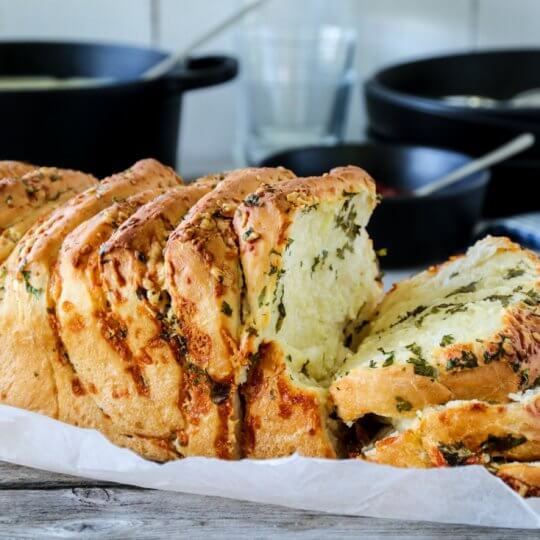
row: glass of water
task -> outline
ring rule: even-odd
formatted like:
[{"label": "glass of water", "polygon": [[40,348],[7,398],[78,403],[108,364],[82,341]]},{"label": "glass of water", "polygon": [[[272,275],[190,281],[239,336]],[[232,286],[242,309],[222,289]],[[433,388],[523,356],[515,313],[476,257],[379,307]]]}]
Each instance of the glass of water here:
[{"label": "glass of water", "polygon": [[268,27],[246,27],[239,37],[243,91],[240,106],[243,112],[243,161],[254,165],[272,153],[287,148],[310,145],[331,145],[340,142],[343,137],[350,93],[356,79],[353,65],[356,39],[356,32],[339,26],[323,25],[310,28],[280,26]]}]

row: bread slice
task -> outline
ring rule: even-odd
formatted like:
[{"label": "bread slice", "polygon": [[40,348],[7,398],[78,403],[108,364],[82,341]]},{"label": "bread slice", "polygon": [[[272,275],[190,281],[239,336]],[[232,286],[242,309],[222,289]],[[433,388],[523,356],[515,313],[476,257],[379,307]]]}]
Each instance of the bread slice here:
[{"label": "bread slice", "polygon": [[[39,219],[46,215],[78,193],[96,184],[97,180],[93,176],[76,171],[51,168],[39,168],[18,177],[14,176],[0,180],[0,264],[6,259],[27,230]],[[13,167],[16,172],[21,167]]]},{"label": "bread slice", "polygon": [[[127,326],[111,318],[107,308],[107,300],[103,290],[99,268],[100,248],[121,224],[140,208],[164,191],[151,189],[143,191],[114,204],[78,226],[66,237],[59,254],[55,272],[54,286],[50,290],[56,309],[57,328],[66,356],[69,360],[64,369],[56,370],[56,386],[61,420],[69,423],[97,428],[104,412],[121,432],[126,432],[125,425],[110,413],[110,408],[104,407],[103,402],[126,394],[130,396],[130,402],[134,405],[143,380],[137,364],[132,364],[127,357],[117,369],[126,374],[130,383],[119,388],[111,381],[103,381],[99,375],[106,371],[109,352],[114,345],[121,350],[121,336],[128,332]],[[141,425],[141,435],[160,436],[153,433],[146,433]],[[86,397],[81,398],[72,392],[75,385],[79,394]],[[155,422],[150,410],[147,415]]]},{"label": "bread slice", "polygon": [[4,160],[0,160],[0,178],[16,178],[32,171],[37,168],[36,166],[28,163],[17,161]]},{"label": "bread slice", "polygon": [[336,422],[331,419],[327,390],[333,375],[353,349],[361,328],[371,315],[380,299],[381,289],[377,259],[365,227],[376,204],[375,186],[368,174],[355,166],[334,170],[320,178],[296,179],[260,189],[240,206],[235,217],[235,229],[240,239],[240,248],[246,286],[245,325],[242,348],[244,357],[250,359],[252,364],[245,389],[244,450],[246,456],[258,458],[285,456],[295,452],[308,456],[335,457],[342,453],[336,431]]},{"label": "bread slice", "polygon": [[238,249],[238,240],[231,223],[237,205],[263,184],[275,184],[295,176],[283,168],[270,169],[246,169],[231,172],[216,188],[197,203],[169,239],[165,253],[166,287],[171,296],[171,320],[185,357],[182,408],[186,423],[183,444],[185,454],[201,452],[223,458],[239,457],[240,402],[237,390],[238,383],[245,379],[246,366],[239,360],[238,349],[242,324],[240,307],[243,289],[243,280]]},{"label": "bread slice", "polygon": [[390,417],[413,417],[417,409],[458,399],[478,399],[506,403],[509,393],[523,390],[540,383],[540,264],[537,256],[504,238],[487,237],[470,248],[465,256],[457,257],[438,267],[434,267],[394,286],[382,302],[356,354],[347,362],[330,388],[339,415],[346,423],[370,413]]},{"label": "bread slice", "polygon": [[[5,295],[0,307],[0,402],[62,419],[70,417],[70,411],[59,408],[56,378],[62,377],[70,367],[58,335],[54,291],[54,270],[60,248],[67,235],[79,225],[116,201],[147,189],[162,189],[178,185],[180,181],[173,171],[153,160],[145,160],[136,164],[129,170],[102,181],[99,186],[90,188],[70,200],[28,231],[6,262],[6,274],[4,278]],[[86,400],[77,380],[73,378],[72,395]]]},{"label": "bread slice", "polygon": [[523,497],[540,497],[540,461],[525,463],[514,462],[502,464],[496,468],[496,475],[500,478]]},{"label": "bread slice", "polygon": [[479,400],[461,401],[454,401],[441,406],[429,407],[423,411],[419,411],[417,419],[401,422],[398,430],[378,440],[370,447],[364,449],[364,456],[366,460],[402,467],[425,467],[452,466],[468,464],[483,464],[488,465],[498,460],[527,461],[540,460],[540,387],[518,395],[512,394],[513,401],[505,404],[497,404]]},{"label": "bread slice", "polygon": [[[162,297],[163,250],[167,237],[191,206],[215,184],[207,180],[202,184],[177,187],[156,198],[141,193],[114,207],[108,209],[76,229],[64,243],[59,263],[59,275],[62,286],[57,308],[63,341],[79,377],[86,388],[95,389],[91,396],[122,433],[160,438],[172,445],[183,424],[178,402],[180,393],[179,368],[168,342],[162,339],[166,333],[161,318]],[[112,220],[123,224],[115,231],[106,222]],[[121,205],[129,205],[130,218]],[[119,212],[124,214],[120,221]]]}]

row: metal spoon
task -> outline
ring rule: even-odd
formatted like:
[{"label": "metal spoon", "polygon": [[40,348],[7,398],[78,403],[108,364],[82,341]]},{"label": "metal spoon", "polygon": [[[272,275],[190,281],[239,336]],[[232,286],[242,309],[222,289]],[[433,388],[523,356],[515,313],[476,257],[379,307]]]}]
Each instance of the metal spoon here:
[{"label": "metal spoon", "polygon": [[483,156],[474,160],[443,176],[423,186],[412,191],[413,194],[419,196],[426,196],[458,182],[464,178],[474,173],[478,172],[517,154],[532,146],[535,141],[534,135],[530,133],[525,133],[513,139],[507,143]]},{"label": "metal spoon", "polygon": [[183,61],[191,52],[233,25],[244,17],[253,10],[259,7],[268,0],[255,0],[230,16],[223,21],[213,27],[182,50],[174,53],[168,56],[164,59],[145,71],[142,75],[142,79],[149,80],[159,78],[167,73],[176,65]]}]

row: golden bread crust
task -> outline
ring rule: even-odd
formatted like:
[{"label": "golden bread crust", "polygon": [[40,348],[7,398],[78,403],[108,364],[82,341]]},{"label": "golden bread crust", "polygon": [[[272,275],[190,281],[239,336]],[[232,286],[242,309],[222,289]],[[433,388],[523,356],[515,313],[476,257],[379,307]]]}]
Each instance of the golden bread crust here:
[{"label": "golden bread crust", "polygon": [[[500,325],[491,335],[469,341],[453,343],[438,347],[431,353],[418,354],[413,352],[409,355],[412,359],[404,363],[393,362],[390,366],[372,365],[364,360],[363,365],[344,367],[348,371],[334,381],[330,390],[340,417],[348,423],[368,413],[391,417],[412,417],[416,411],[430,405],[442,404],[455,399],[478,399],[504,403],[508,401],[508,394],[532,387],[540,376],[540,262],[536,255],[503,238],[487,238],[472,247],[469,257],[478,257],[478,252],[492,250],[494,257],[499,253],[515,253],[534,270],[536,276],[527,287],[517,287],[507,295],[491,295],[486,298],[490,306],[496,301],[501,303]],[[395,305],[394,297],[404,291],[413,280],[420,281],[423,276],[437,276],[448,269],[451,263],[466,261],[466,256],[461,256],[394,286],[378,309],[383,315]],[[375,328],[384,338],[384,332],[377,328],[377,317],[367,332],[368,339]],[[430,310],[422,305],[417,322]],[[467,303],[453,303],[459,310],[466,309]],[[449,306],[450,299],[430,309]],[[402,399],[409,405],[405,408],[399,405]],[[416,332],[420,335],[422,331],[421,322]],[[413,344],[407,347],[414,352]],[[459,312],[454,317],[462,316]]]},{"label": "golden bread crust", "polygon": [[232,458],[240,456],[240,402],[237,387],[238,381],[244,377],[243,366],[238,365],[238,345],[241,327],[240,308],[242,289],[242,276],[238,251],[238,241],[232,226],[232,218],[239,203],[259,186],[278,182],[294,176],[289,170],[279,169],[248,169],[229,172],[216,188],[197,203],[169,239],[165,252],[166,288],[171,294],[171,315],[174,319],[177,334],[185,354],[182,409],[186,422],[183,451],[190,456],[203,451],[205,455]]},{"label": "golden bread crust", "polygon": [[80,224],[111,204],[118,198],[123,198],[148,188],[173,186],[180,182],[173,171],[152,160],[146,160],[137,164],[128,171],[102,181],[98,187],[91,187],[51,213],[46,219],[32,227],[19,242],[19,248],[13,252],[6,262],[6,274],[4,279],[5,295],[0,305],[0,319],[3,331],[0,337],[1,353],[0,360],[0,402],[49,415],[57,419],[59,413],[56,385],[53,370],[53,363],[61,364],[67,362],[55,326],[55,311],[54,298],[50,296],[50,289],[54,284],[51,278],[60,248],[66,236]]},{"label": "golden bread crust", "polygon": [[27,230],[39,219],[43,217],[78,193],[98,183],[93,176],[76,171],[53,168],[39,168],[18,177],[3,178],[0,183],[0,263],[4,261]]},{"label": "golden bread crust", "polygon": [[4,160],[0,160],[0,178],[15,178],[21,176],[30,172],[37,168],[35,165],[29,164],[24,162],[16,161]]},{"label": "golden bread crust", "polygon": [[296,452],[304,456],[312,457],[335,458],[343,454],[343,450],[331,426],[326,405],[325,393],[316,388],[301,388],[294,384],[286,370],[286,362],[280,349],[275,343],[268,343],[261,346],[256,360],[250,369],[247,382],[243,389],[246,406],[243,425],[243,456],[250,458],[271,458],[287,456]]},{"label": "golden bread crust", "polygon": [[[99,320],[88,321],[85,327],[96,335],[85,341],[100,349],[100,354],[77,350],[78,362],[84,365],[85,374],[84,379],[100,390],[94,397],[100,407],[110,416],[117,427],[125,433],[161,438],[172,444],[183,426],[183,422],[179,405],[181,386],[181,370],[173,347],[166,339],[168,332],[160,308],[160,298],[167,292],[162,289],[162,251],[168,236],[189,209],[210,188],[192,185],[172,189],[136,210],[99,248],[95,255],[94,283],[76,273],[70,278],[73,283],[88,282],[88,293],[94,297],[92,309],[88,309],[82,321],[87,321],[95,313],[99,313]],[[88,362],[88,358],[100,358],[97,362]],[[77,347],[77,336],[70,341]],[[82,305],[71,298],[71,304]],[[74,271],[67,267],[66,274]],[[87,267],[81,272],[88,273]],[[81,234],[73,233],[80,238]]]},{"label": "golden bread crust", "polygon": [[413,426],[401,432],[395,433],[376,441],[373,448],[364,452],[364,457],[370,461],[402,467],[427,467],[450,466],[469,464],[487,464],[494,458],[521,461],[532,461],[540,459],[540,393],[525,397],[522,401],[505,404],[492,404],[478,400],[453,402],[445,406],[425,410]]},{"label": "golden bread crust", "polygon": [[[53,363],[57,392],[59,419],[68,423],[100,428],[105,414],[112,422],[115,429],[122,433],[130,433],[121,420],[121,415],[114,414],[109,403],[116,395],[127,394],[131,396],[131,407],[140,406],[137,397],[142,383],[137,364],[132,364],[127,357],[117,369],[126,375],[123,386],[118,386],[103,376],[116,335],[127,331],[126,327],[111,319],[106,311],[107,305],[99,272],[100,247],[126,219],[142,206],[160,194],[163,190],[147,190],[114,204],[80,225],[67,236],[62,246],[56,266],[54,284],[51,294],[56,310],[57,330],[65,352],[64,357],[69,361]],[[155,437],[156,433],[148,432],[141,426],[140,434]],[[160,422],[148,411],[149,422]],[[104,336],[110,337],[110,342]]]},{"label": "golden bread crust", "polygon": [[[350,198],[357,195],[364,196],[367,209],[363,222],[350,224],[355,233],[346,238],[366,234],[362,231],[376,203],[374,185],[367,173],[355,167],[339,168],[320,178],[293,179],[276,185],[262,188],[250,196],[238,209],[233,222],[239,239],[246,290],[247,315],[242,342],[242,363],[247,364],[255,358],[243,391],[245,398],[244,452],[247,457],[264,458],[288,455],[294,452],[309,456],[336,457],[344,452],[336,437],[336,423],[329,418],[331,408],[327,401],[327,391],[316,382],[305,380],[299,381],[291,375],[291,356],[309,354],[297,349],[302,345],[289,343],[290,335],[283,336],[283,323],[287,315],[283,300],[285,292],[283,282],[287,269],[284,262],[287,254],[300,239],[290,236],[294,223],[307,214],[316,215],[321,211],[321,221],[327,222],[327,216],[338,222],[338,230],[343,224],[337,217]],[[362,319],[369,317],[379,301],[380,286],[374,280],[365,286],[374,294],[368,294],[355,318]],[[314,279],[301,283],[303,296],[307,298],[320,286]],[[331,260],[331,247],[320,237],[316,249],[326,253],[327,262]],[[374,262],[376,258],[369,240],[364,246],[364,257]],[[321,258],[317,257],[314,262],[303,260],[299,263],[312,266],[312,277],[317,266],[321,269]],[[379,272],[374,263],[373,278]],[[340,336],[344,327],[334,329]],[[351,209],[342,215],[355,215]],[[346,258],[341,247],[340,259]]]},{"label": "golden bread crust", "polygon": [[178,319],[181,332],[185,339],[190,362],[207,372],[214,381],[230,384],[237,382],[241,374],[236,362],[241,323],[240,319],[241,273],[237,242],[232,226],[234,212],[241,201],[263,184],[271,184],[294,177],[291,172],[281,168],[269,169],[245,169],[231,172],[215,189],[196,204],[169,239],[165,253],[168,287],[171,292],[173,309]]}]

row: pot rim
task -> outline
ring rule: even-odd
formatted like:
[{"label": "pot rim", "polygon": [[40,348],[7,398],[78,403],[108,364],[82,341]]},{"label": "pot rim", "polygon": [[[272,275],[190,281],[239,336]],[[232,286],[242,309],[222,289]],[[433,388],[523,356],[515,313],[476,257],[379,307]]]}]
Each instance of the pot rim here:
[{"label": "pot rim", "polygon": [[[469,154],[442,147],[414,144],[375,143],[368,141],[361,142],[354,142],[332,146],[317,145],[313,146],[306,146],[294,148],[275,153],[262,160],[261,166],[264,166],[270,160],[274,161],[296,152],[309,151],[333,151],[341,149],[348,149],[352,150],[360,148],[378,147],[382,147],[387,150],[432,150],[465,158],[471,161],[475,158]],[[382,204],[392,201],[399,203],[413,201],[438,201],[457,197],[474,191],[485,190],[491,177],[491,171],[488,169],[474,173],[475,179],[457,187],[456,186],[450,191],[442,191],[423,196],[418,196],[405,194],[388,197],[383,197]]]},{"label": "pot rim", "polygon": [[[508,108],[499,108],[495,110],[483,107],[474,108],[456,105],[449,105],[438,99],[398,90],[384,84],[380,78],[392,70],[430,61],[443,60],[460,57],[487,56],[504,53],[514,54],[527,53],[538,53],[540,58],[540,47],[498,47],[471,52],[458,51],[452,54],[441,54],[430,56],[423,56],[404,62],[394,63],[378,71],[365,81],[365,90],[372,89],[392,97],[397,102],[401,104],[405,103],[409,105],[413,100],[419,109],[423,109],[428,112],[436,112],[445,116],[450,116],[473,115],[483,121],[489,121],[495,124],[498,116],[500,120],[515,119],[516,109]],[[534,115],[540,113],[540,107],[520,107],[518,112],[524,116],[528,114]]]}]

